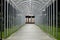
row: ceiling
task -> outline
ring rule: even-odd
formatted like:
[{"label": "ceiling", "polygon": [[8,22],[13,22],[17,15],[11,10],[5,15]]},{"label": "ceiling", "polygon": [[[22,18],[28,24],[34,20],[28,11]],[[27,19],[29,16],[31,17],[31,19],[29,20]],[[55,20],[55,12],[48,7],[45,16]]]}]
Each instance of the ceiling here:
[{"label": "ceiling", "polygon": [[30,14],[37,15],[41,14],[43,9],[49,5],[50,5],[53,0],[11,0],[12,4],[13,2],[15,6],[16,4],[16,6],[21,13],[19,14],[27,15],[25,14]]}]

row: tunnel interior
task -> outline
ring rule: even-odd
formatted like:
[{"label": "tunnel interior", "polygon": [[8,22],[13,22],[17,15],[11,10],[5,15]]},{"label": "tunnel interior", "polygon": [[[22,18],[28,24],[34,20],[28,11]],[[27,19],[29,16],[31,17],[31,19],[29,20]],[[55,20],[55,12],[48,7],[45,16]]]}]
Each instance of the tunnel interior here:
[{"label": "tunnel interior", "polygon": [[[2,6],[0,6],[0,9],[2,9],[0,10],[1,13],[0,13],[0,26],[1,26],[0,35],[3,33],[4,36],[2,36],[3,38],[6,38],[7,36],[11,35],[15,30],[19,29],[22,25],[24,25],[24,24],[35,24],[41,27],[40,28],[44,29],[47,32],[53,35],[53,36],[57,37],[57,31],[58,29],[57,29],[57,4],[56,3],[58,2],[56,0],[8,0],[6,1],[6,0],[0,0],[0,3]],[[60,25],[60,21],[58,21],[59,22],[58,25]],[[31,14],[30,16],[29,14]],[[1,31],[3,32],[1,33]],[[10,32],[10,31],[12,31]],[[2,10],[2,11],[1,10]],[[58,14],[59,15],[59,14]],[[58,18],[59,18],[59,17]],[[3,19],[2,18],[3,18]],[[58,26],[59,27],[59,26]],[[60,31],[59,31],[60,32]],[[1,38],[1,37],[0,37]]]}]

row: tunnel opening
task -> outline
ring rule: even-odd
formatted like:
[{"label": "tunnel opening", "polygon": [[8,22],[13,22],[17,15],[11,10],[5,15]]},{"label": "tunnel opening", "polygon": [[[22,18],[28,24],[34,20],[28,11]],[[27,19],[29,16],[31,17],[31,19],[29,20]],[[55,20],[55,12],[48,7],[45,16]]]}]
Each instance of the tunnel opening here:
[{"label": "tunnel opening", "polygon": [[24,22],[27,24],[35,24],[35,16],[25,16],[26,21]]}]

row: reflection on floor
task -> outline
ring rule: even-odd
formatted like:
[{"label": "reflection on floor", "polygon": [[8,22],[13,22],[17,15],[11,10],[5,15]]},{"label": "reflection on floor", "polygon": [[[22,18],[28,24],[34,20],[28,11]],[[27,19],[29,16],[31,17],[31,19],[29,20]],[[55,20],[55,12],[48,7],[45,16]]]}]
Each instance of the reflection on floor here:
[{"label": "reflection on floor", "polygon": [[39,27],[34,24],[27,24],[21,28],[15,33],[13,34],[8,38],[5,40],[54,40],[56,39],[52,38],[42,31]]}]

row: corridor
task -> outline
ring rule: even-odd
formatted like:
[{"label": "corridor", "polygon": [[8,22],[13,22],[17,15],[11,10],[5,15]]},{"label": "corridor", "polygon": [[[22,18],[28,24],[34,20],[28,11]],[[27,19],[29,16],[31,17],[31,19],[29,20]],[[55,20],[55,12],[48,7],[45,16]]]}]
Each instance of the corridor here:
[{"label": "corridor", "polygon": [[54,39],[60,40],[60,11],[58,14],[58,12],[57,9],[58,11],[57,7],[58,9],[57,5],[58,7],[57,2],[59,1],[55,0],[0,0],[0,10],[1,8],[0,13],[0,40],[56,40]]},{"label": "corridor", "polygon": [[25,25],[18,30],[18,31],[13,34],[8,38],[5,40],[55,40],[55,39],[51,37],[44,32],[37,26],[34,24],[27,24]]}]

